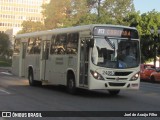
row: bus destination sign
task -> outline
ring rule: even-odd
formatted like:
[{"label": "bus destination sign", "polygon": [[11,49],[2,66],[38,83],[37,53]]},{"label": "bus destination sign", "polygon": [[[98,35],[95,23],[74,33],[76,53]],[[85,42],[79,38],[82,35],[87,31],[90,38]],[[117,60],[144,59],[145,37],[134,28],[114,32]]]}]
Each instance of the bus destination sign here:
[{"label": "bus destination sign", "polygon": [[95,27],[94,30],[94,35],[101,35],[99,36],[103,35],[101,36],[114,37],[118,37],[127,38],[131,38],[138,39],[138,32],[137,31],[133,29],[121,28],[107,27]]}]

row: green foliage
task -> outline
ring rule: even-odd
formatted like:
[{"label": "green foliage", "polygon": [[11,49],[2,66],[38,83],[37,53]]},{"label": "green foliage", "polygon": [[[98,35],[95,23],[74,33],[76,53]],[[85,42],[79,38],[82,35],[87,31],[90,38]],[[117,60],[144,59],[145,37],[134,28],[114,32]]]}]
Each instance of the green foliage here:
[{"label": "green foliage", "polygon": [[[158,53],[158,57],[160,53],[160,41],[155,41],[154,37],[157,37],[158,35],[157,31],[160,26],[160,13],[155,11],[156,10],[152,10],[151,12],[145,13],[141,15],[140,14],[139,12],[133,12],[129,14],[128,15],[125,19],[124,17],[124,22],[129,26],[136,27],[138,30],[140,35],[141,43],[142,62],[144,62],[154,58],[155,54],[155,48],[156,46]],[[153,31],[155,32],[151,33],[151,29],[155,30]]]},{"label": "green foliage", "polygon": [[[157,12],[153,10],[153,11],[146,13],[141,15],[141,25],[140,23],[142,33],[141,34],[142,37],[141,38],[142,52],[145,57],[146,57],[145,60],[147,60],[154,57],[155,55],[155,48],[156,46],[158,50],[160,49],[160,45],[159,42],[155,41],[154,37],[158,35],[157,31],[159,26],[160,26],[160,13]],[[151,33],[151,29],[154,29],[155,32],[153,33]]]},{"label": "green foliage", "polygon": [[151,29],[154,29],[155,31],[154,35],[157,35],[158,26],[160,26],[160,13],[159,13],[154,10],[153,11],[146,13],[145,13],[141,15],[142,19],[142,25],[141,23],[142,31],[142,35],[151,35]]},{"label": "green foliage", "polygon": [[10,43],[9,36],[8,35],[4,33],[0,33],[0,56],[4,57],[10,55],[8,54],[10,50],[11,41]]},{"label": "green foliage", "polygon": [[0,67],[11,67],[11,61],[1,61],[0,59]]},{"label": "green foliage", "polygon": [[130,12],[134,12],[134,9],[133,0],[108,0],[63,0],[51,0],[49,4],[46,4],[42,6],[43,8],[43,14],[46,19],[45,20],[45,26],[47,29],[51,29],[55,28],[72,26],[88,24],[100,23],[109,24],[124,24],[123,18],[124,19]]},{"label": "green foliage", "polygon": [[51,29],[55,28],[62,27],[74,26],[78,24],[79,19],[84,16],[84,14],[88,13],[89,10],[88,9],[86,0],[57,0],[51,0],[49,4],[46,4],[42,6],[44,10],[43,11],[42,13],[46,19],[45,20],[45,26],[47,29]]},{"label": "green foliage", "polygon": [[40,22],[28,21],[24,21],[22,24],[22,29],[19,33],[19,34],[32,32],[39,31],[41,31],[45,29],[44,24]]},{"label": "green foliage", "polygon": [[133,0],[105,0],[102,6],[102,9],[104,10],[101,10],[106,12],[101,13],[105,15],[106,15],[114,21],[114,23],[119,24],[124,24],[123,19],[130,13],[135,11],[134,7]]}]

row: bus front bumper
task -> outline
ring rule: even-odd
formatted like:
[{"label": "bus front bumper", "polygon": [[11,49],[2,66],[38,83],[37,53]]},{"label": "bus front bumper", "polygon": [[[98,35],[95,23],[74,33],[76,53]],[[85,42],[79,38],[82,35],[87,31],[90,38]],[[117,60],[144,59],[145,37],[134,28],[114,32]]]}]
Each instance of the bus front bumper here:
[{"label": "bus front bumper", "polygon": [[119,89],[136,89],[134,90],[139,89],[140,85],[139,82],[140,84],[139,80],[140,81],[139,79],[135,81],[109,81],[97,80],[93,79],[90,81],[89,88],[90,89],[116,89],[114,90]]}]

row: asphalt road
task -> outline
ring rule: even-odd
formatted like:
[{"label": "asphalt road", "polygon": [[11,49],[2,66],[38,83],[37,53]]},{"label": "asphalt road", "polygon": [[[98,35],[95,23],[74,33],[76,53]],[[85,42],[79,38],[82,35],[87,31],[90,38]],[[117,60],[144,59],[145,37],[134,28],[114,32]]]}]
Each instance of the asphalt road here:
[{"label": "asphalt road", "polygon": [[[8,71],[0,71],[0,111],[116,111],[130,111],[133,113],[132,111],[159,111],[160,115],[160,83],[154,83],[141,82],[140,90],[122,90],[118,96],[110,96],[108,92],[103,90],[99,91],[91,91],[79,90],[78,95],[71,95],[66,92],[65,87],[59,86],[48,86],[36,87],[32,87],[28,85],[28,80],[24,78],[20,78],[16,76],[6,73]],[[65,119],[66,120],[84,119],[89,120],[102,120],[100,119],[109,120],[117,120],[115,119],[122,120],[135,120],[133,119],[140,120],[158,120],[158,117],[146,117],[148,118],[142,117],[122,117],[120,118],[114,117],[61,117],[53,117],[56,119],[61,120]],[[11,120],[9,119],[21,120],[22,118],[5,118],[0,118],[0,120]],[[38,120],[45,119],[53,119],[53,118],[38,118]],[[23,118],[24,119],[31,120],[31,118]]]}]

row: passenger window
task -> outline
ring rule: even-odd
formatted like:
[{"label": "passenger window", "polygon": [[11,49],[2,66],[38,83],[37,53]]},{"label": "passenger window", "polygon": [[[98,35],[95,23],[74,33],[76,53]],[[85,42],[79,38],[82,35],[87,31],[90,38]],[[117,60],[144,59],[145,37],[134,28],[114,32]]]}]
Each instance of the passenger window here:
[{"label": "passenger window", "polygon": [[78,44],[79,34],[77,33],[71,33],[69,34],[68,35],[67,45],[67,49],[66,53],[69,54],[77,54],[78,50]]},{"label": "passenger window", "polygon": [[14,45],[14,54],[19,54],[20,53],[20,49],[21,41],[20,43],[21,40],[20,39],[16,39]]},{"label": "passenger window", "polygon": [[55,40],[54,47],[54,53],[57,54],[65,54],[66,50],[66,46],[67,36],[66,34],[60,34],[62,35],[57,35]]},{"label": "passenger window", "polygon": [[37,38],[36,37],[34,49],[34,54],[40,54],[41,50],[41,39]]},{"label": "passenger window", "polygon": [[28,43],[28,50],[27,50],[29,54],[40,54],[41,48],[41,38],[40,40],[37,36],[37,38],[29,38]]}]

